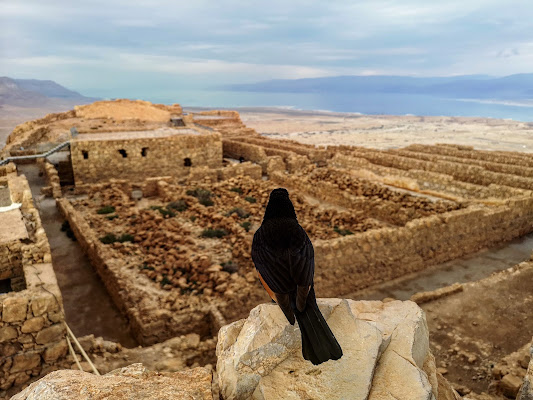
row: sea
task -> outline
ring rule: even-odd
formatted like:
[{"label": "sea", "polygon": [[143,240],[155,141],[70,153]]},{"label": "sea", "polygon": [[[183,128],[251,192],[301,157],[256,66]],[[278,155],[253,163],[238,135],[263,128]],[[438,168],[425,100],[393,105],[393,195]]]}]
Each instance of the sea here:
[{"label": "sea", "polygon": [[506,119],[528,122],[533,122],[533,99],[521,100],[507,99],[503,100],[493,99],[452,99],[435,97],[426,95],[402,94],[388,94],[308,93],[276,93],[198,90],[178,92],[150,99],[151,101],[168,104],[179,103],[185,107],[235,108],[246,107],[275,107],[298,110],[313,110],[374,115],[384,114],[389,115],[444,116],[461,116]]}]

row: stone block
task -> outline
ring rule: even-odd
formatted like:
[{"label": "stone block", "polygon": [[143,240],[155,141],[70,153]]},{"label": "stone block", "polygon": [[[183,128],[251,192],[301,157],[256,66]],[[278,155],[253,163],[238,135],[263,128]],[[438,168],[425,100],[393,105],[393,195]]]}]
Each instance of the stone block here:
[{"label": "stone block", "polygon": [[0,328],[0,343],[8,341],[13,339],[17,337],[17,330],[13,327],[9,326],[5,326],[5,327]]},{"label": "stone block", "polygon": [[50,346],[44,351],[43,358],[46,363],[51,363],[62,357],[66,355],[68,347],[66,340],[63,340]]},{"label": "stone block", "polygon": [[21,321],[26,318],[27,307],[28,303],[28,299],[21,297],[12,297],[4,300],[3,305],[2,317],[2,321],[7,322],[12,322]]},{"label": "stone block", "polygon": [[60,340],[63,336],[65,332],[65,327],[61,324],[56,324],[44,329],[37,334],[35,339],[37,344],[43,344],[52,343]]},{"label": "stone block", "polygon": [[31,299],[31,309],[34,316],[39,316],[47,312],[57,311],[59,309],[59,305],[56,299],[52,294],[48,293],[40,293],[39,295]]},{"label": "stone block", "polygon": [[30,370],[40,365],[41,357],[39,353],[33,352],[28,352],[16,355],[13,359],[13,364],[10,371],[12,373],[23,371]]},{"label": "stone block", "polygon": [[44,326],[45,324],[45,318],[41,316],[37,317],[35,317],[27,320],[22,324],[21,330],[23,333],[36,332],[40,331]]}]

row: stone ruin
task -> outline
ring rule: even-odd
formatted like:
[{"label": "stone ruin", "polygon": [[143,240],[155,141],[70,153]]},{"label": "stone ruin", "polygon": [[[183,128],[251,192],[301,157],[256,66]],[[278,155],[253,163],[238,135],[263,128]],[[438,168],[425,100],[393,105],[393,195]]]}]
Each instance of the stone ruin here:
[{"label": "stone ruin", "polygon": [[13,385],[22,385],[33,377],[37,377],[53,370],[59,361],[66,355],[67,345],[65,338],[64,314],[61,295],[52,266],[50,250],[47,237],[41,225],[39,214],[34,205],[28,183],[24,176],[17,176],[16,169],[12,163],[0,168],[0,187],[10,195],[4,197],[0,212],[1,229],[0,238],[0,392],[8,389]]},{"label": "stone ruin", "polygon": [[[492,151],[477,151],[470,147],[449,145],[412,145],[403,149],[377,150],[352,146],[315,147],[286,140],[270,140],[243,125],[237,112],[215,111],[184,115],[174,109],[171,120],[158,114],[159,121],[150,123],[150,130],[119,129],[119,124],[105,115],[92,115],[92,125],[71,141],[71,157],[76,186],[64,187],[57,169],[49,162],[39,162],[49,185],[43,192],[56,198],[58,206],[119,309],[127,318],[133,336],[143,345],[159,343],[175,336],[196,333],[202,341],[211,340],[223,325],[248,315],[249,310],[268,299],[257,281],[249,253],[253,232],[259,226],[270,189],[281,186],[288,188],[302,224],[313,240],[316,258],[316,288],[321,297],[343,297],[369,286],[425,269],[431,265],[461,257],[524,235],[533,231],[533,155]],[[38,372],[30,368],[24,374],[28,376]],[[55,322],[48,318],[43,326]],[[183,132],[169,134],[169,129]]]}]

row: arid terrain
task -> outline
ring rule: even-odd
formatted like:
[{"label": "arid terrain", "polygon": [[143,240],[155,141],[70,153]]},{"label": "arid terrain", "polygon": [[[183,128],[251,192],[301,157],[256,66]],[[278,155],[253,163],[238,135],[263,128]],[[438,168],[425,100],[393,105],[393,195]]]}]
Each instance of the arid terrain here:
[{"label": "arid terrain", "polygon": [[333,145],[349,145],[383,149],[403,147],[413,143],[424,144],[446,143],[472,146],[476,149],[508,151],[533,152],[533,122],[524,122],[472,117],[422,117],[414,116],[362,115],[343,113],[317,112],[277,109],[245,109],[238,110],[244,123],[267,137],[288,139],[308,144],[328,146]]},{"label": "arid terrain", "polygon": [[[105,338],[81,337],[82,344],[102,373],[139,361],[157,371],[174,371],[215,363],[216,335],[221,326],[247,316],[251,307],[269,300],[257,279],[249,253],[253,232],[258,228],[271,188],[288,187],[300,221],[313,241],[317,266],[315,280],[318,297],[364,298],[375,285],[393,282],[400,288],[402,278],[437,269],[428,267],[466,257],[531,233],[531,200],[533,188],[532,123],[474,118],[369,116],[331,113],[259,109],[181,115],[181,107],[123,100],[114,102],[102,102],[21,125],[10,138],[3,155],[37,154],[69,138],[69,128],[75,126],[80,133],[60,159],[19,166],[18,174],[26,173],[47,234],[55,269],[65,305],[65,319],[77,332],[90,333],[89,318],[71,317],[77,313],[99,316],[90,294],[107,292],[117,309],[100,321],[97,333]],[[507,271],[482,274],[486,278],[425,294],[411,293],[427,314],[431,348],[439,370],[463,396],[489,393],[482,399],[501,399],[504,391],[499,382],[523,377],[527,345],[531,340],[531,261]],[[68,235],[78,241],[77,263],[96,269],[106,288],[81,295],[63,269],[69,262],[51,235]],[[78,368],[59,341],[57,356],[46,368]],[[12,390],[43,372],[35,367],[29,375],[17,371],[4,385]],[[154,175],[127,175],[136,161],[154,165]],[[174,176],[168,176],[166,153],[178,156]],[[175,143],[152,132],[162,128],[184,134],[174,134]],[[124,339],[106,334],[106,330],[129,330]],[[8,185],[16,180],[13,168],[5,171]],[[94,175],[97,165],[108,167],[104,177]],[[54,201],[63,217],[49,213]],[[509,354],[521,350],[519,366]],[[115,314],[122,313],[123,321],[112,322]],[[182,125],[171,127],[177,114]],[[18,119],[2,120],[7,127]],[[126,349],[137,342],[145,347]]]}]

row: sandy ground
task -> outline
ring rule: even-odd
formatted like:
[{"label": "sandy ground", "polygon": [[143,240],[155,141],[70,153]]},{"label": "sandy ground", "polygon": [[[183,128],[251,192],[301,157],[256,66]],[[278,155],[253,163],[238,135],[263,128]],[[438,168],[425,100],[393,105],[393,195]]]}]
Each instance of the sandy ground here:
[{"label": "sandy ground", "polygon": [[289,139],[308,144],[321,145],[352,145],[382,149],[402,147],[415,143],[423,144],[450,143],[472,146],[476,149],[533,152],[533,122],[523,122],[482,118],[452,117],[383,116],[371,116],[342,113],[312,112],[275,109],[258,109],[249,108],[238,110],[244,123],[264,135],[273,138]]}]

